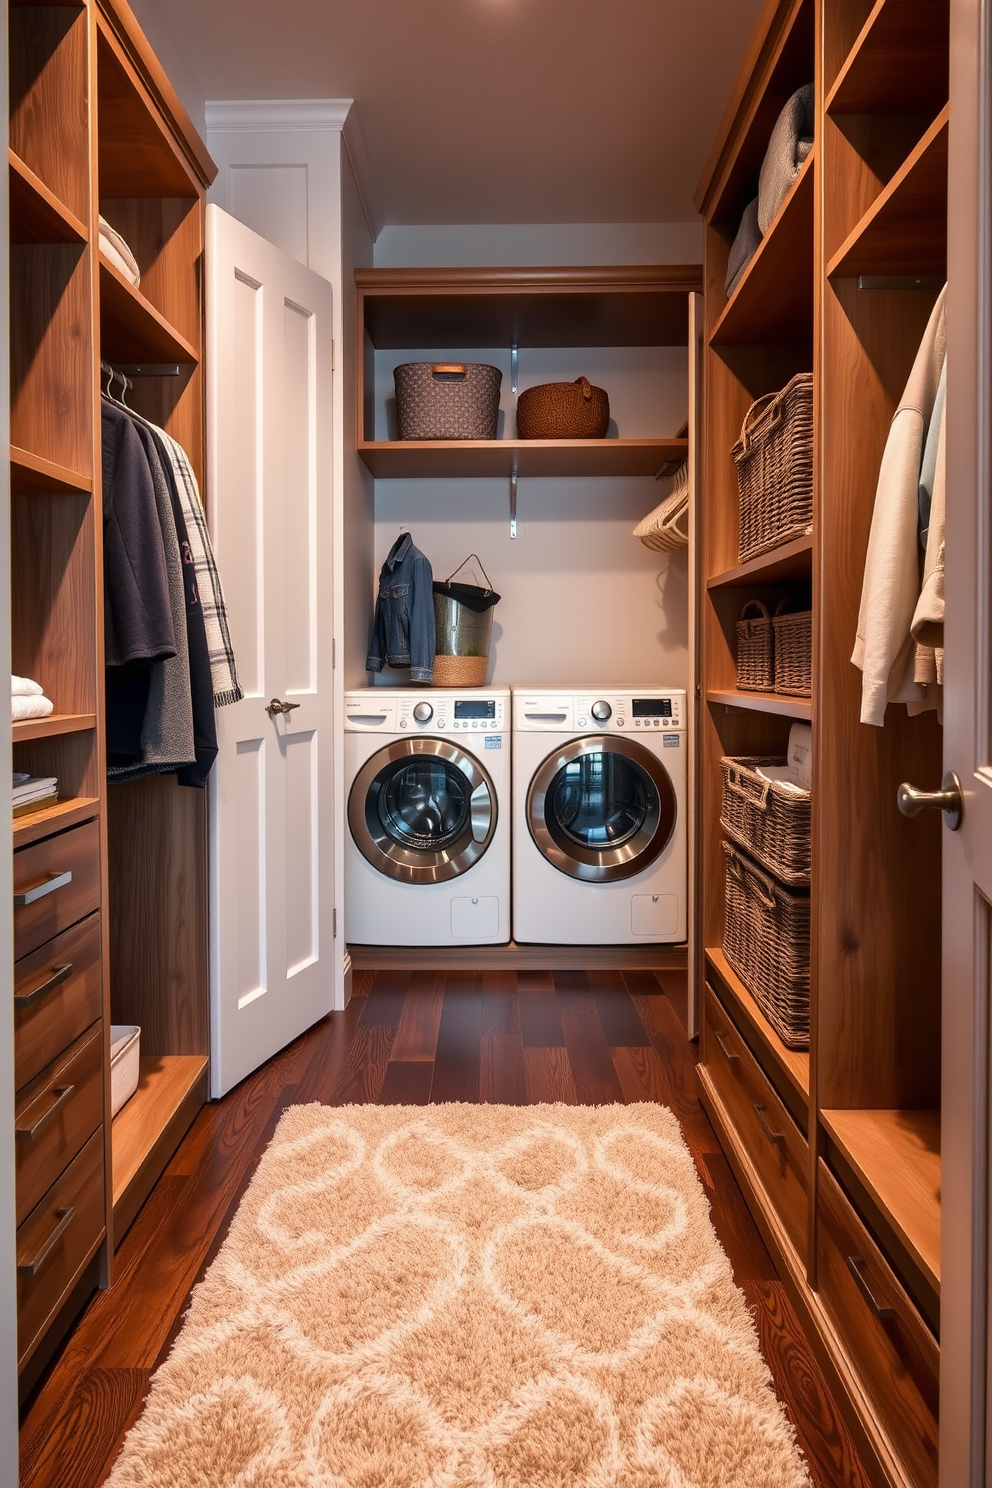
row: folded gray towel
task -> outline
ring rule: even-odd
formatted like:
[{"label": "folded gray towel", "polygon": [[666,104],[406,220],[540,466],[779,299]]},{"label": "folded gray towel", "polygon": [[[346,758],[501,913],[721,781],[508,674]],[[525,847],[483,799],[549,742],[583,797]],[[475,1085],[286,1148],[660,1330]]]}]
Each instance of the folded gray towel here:
[{"label": "folded gray towel", "polygon": [[814,88],[812,83],[799,88],[789,99],[776,121],[762,165],[759,178],[758,223],[762,234],[767,232],[812,146],[814,127]]},{"label": "folded gray towel", "polygon": [[726,291],[728,298],[732,295],[747,266],[760,244],[763,235],[758,224],[758,199],[754,198],[745,208],[739,229],[732,245],[729,258],[726,279]]}]

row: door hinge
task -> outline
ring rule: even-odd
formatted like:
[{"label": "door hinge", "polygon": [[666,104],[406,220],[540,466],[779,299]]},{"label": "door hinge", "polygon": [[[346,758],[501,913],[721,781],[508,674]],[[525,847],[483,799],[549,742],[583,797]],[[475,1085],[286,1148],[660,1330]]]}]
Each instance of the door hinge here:
[{"label": "door hinge", "polygon": [[337,938],[338,930],[338,913],[336,907],[332,911],[332,924],[333,934],[332,938]]},{"label": "door hinge", "polygon": [[331,369],[333,372],[336,368],[336,342],[334,338],[331,339]]},{"label": "door hinge", "polygon": [[332,669],[336,669],[336,638],[332,638]]}]

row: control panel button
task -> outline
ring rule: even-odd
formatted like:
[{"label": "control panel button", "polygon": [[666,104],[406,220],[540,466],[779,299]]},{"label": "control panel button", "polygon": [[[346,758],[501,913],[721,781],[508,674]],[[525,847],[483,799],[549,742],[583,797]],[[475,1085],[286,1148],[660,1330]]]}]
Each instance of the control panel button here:
[{"label": "control panel button", "polygon": [[591,708],[591,713],[596,722],[601,723],[608,721],[612,713],[612,709],[609,703],[604,700],[599,700],[594,702]]},{"label": "control panel button", "polygon": [[621,728],[625,726],[625,720],[621,717],[617,717],[615,721],[617,727]]},{"label": "control panel button", "polygon": [[431,704],[425,701],[420,701],[414,706],[413,715],[416,721],[420,723],[424,723],[429,722],[433,715],[434,710]]}]

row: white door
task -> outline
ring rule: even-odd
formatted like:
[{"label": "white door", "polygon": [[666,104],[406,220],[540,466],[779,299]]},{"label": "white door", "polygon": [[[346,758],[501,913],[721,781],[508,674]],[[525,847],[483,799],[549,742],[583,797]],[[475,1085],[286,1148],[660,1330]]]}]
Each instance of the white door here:
[{"label": "white door", "polygon": [[208,509],[244,699],[217,712],[219,751],[211,786],[212,1095],[217,1098],[332,1009],[335,934],[332,796],[332,643],[331,285],[216,207],[207,207],[207,307]]}]

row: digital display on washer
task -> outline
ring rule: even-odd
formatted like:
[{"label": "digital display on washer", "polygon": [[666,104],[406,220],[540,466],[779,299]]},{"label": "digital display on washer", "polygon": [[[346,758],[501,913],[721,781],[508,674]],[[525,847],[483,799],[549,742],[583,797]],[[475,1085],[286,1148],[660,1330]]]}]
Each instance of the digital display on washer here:
[{"label": "digital display on washer", "polygon": [[455,719],[469,720],[484,719],[494,720],[496,716],[496,705],[494,700],[455,700],[454,715]]},{"label": "digital display on washer", "polygon": [[636,718],[653,717],[672,717],[672,698],[652,699],[640,699],[634,698],[632,702],[632,716]]}]

